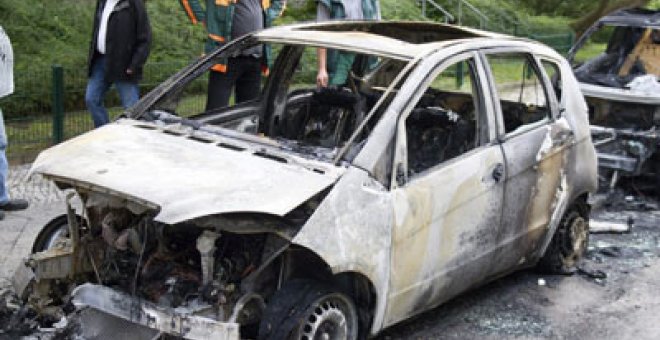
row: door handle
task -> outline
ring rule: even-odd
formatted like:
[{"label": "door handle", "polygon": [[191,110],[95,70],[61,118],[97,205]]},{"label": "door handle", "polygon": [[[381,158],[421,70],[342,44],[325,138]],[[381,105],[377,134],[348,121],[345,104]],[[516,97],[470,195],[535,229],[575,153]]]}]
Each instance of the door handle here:
[{"label": "door handle", "polygon": [[493,179],[495,182],[499,182],[503,179],[504,175],[504,166],[502,163],[498,163],[494,168],[491,175]]}]

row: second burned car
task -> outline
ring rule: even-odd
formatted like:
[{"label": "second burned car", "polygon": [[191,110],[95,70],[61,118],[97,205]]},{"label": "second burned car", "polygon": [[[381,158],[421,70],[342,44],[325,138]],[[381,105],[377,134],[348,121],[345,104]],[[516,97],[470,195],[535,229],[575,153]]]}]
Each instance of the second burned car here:
[{"label": "second burned car", "polygon": [[[571,50],[568,57],[573,64],[575,73],[588,105],[592,132],[597,151],[601,181],[613,188],[621,177],[651,179],[638,184],[648,183],[650,189],[660,196],[660,11],[636,8],[617,11],[605,16],[588,29]],[[592,58],[584,59],[593,51],[601,51]],[[598,41],[605,41],[599,45]]]},{"label": "second burned car", "polygon": [[[144,332],[147,339],[161,333],[196,339],[235,339],[239,336],[266,339],[355,339],[374,335],[386,327],[436,306],[466,290],[521,268],[538,265],[553,272],[569,272],[586,249],[588,237],[589,193],[596,189],[596,157],[589,131],[586,105],[568,63],[553,50],[537,43],[454,26],[426,23],[348,22],[278,27],[245,37],[187,67],[150,93],[116,122],[44,151],[32,169],[66,189],[81,202],[79,209],[72,202],[68,215],[48,225],[35,241],[35,252],[17,272],[15,285],[43,310],[69,297],[83,319],[101,332],[104,317],[130,323],[121,331]],[[196,109],[210,67],[242,49],[262,43],[271,43],[279,55],[258,99],[207,112]],[[316,89],[314,59],[318,47],[344,51],[355,58],[344,87]]]}]

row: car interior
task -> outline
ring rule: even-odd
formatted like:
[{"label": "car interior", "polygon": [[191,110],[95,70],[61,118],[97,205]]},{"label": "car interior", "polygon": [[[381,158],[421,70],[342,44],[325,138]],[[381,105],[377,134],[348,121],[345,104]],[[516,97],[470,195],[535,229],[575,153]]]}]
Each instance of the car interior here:
[{"label": "car interior", "polygon": [[456,157],[480,145],[479,131],[478,127],[485,124],[478,122],[479,115],[477,111],[479,98],[474,75],[475,67],[472,61],[464,62],[451,66],[440,73],[426,90],[406,120],[407,147],[408,153],[408,170],[409,176],[419,173],[434,166]]}]

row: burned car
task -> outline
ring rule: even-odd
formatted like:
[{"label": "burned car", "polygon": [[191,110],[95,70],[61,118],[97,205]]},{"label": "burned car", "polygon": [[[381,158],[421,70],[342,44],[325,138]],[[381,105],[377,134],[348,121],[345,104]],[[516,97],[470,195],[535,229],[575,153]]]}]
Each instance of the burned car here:
[{"label": "burned car", "polygon": [[[48,225],[36,239],[34,252],[18,270],[14,282],[17,290],[42,312],[65,304],[64,310],[81,318],[91,337],[124,332],[150,338],[167,333],[189,339],[236,339],[240,337],[267,339],[351,339],[371,337],[383,329],[440,304],[462,292],[521,268],[539,266],[553,272],[570,272],[588,245],[589,194],[596,189],[596,156],[589,131],[587,109],[569,64],[553,50],[535,42],[470,29],[433,23],[351,22],[297,25],[272,28],[238,40],[190,65],[152,91],[117,121],[42,152],[31,169],[71,192],[67,215]],[[271,44],[278,55],[258,98],[212,110],[200,109],[209,70],[222,61],[258,44]],[[317,47],[348,55],[354,60],[342,87],[316,88],[315,62]],[[108,331],[106,324],[126,323]]]},{"label": "burned car", "polygon": [[[660,77],[660,11],[641,9],[627,9],[615,12],[602,18],[583,35],[569,53],[568,59],[573,62],[577,79],[588,104],[593,137],[598,152],[599,170],[604,180],[613,188],[620,176],[635,177],[650,177],[650,187],[660,194]],[[604,50],[593,58],[583,62],[578,60],[581,53],[590,49],[597,52]],[[598,49],[597,41],[606,41],[602,48]]]}]

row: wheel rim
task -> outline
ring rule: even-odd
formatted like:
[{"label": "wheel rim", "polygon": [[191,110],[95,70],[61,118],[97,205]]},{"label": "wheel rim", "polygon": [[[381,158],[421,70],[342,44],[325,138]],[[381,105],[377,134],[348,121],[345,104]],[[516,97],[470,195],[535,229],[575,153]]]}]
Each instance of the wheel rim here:
[{"label": "wheel rim", "polygon": [[301,326],[298,339],[309,340],[332,340],[357,339],[357,315],[354,306],[346,297],[341,294],[332,294],[323,297],[313,304],[304,322]]},{"label": "wheel rim", "polygon": [[54,247],[61,239],[68,238],[69,236],[69,229],[67,224],[64,224],[57,229],[50,235],[49,236],[44,243],[44,245],[42,251],[48,250]]}]

